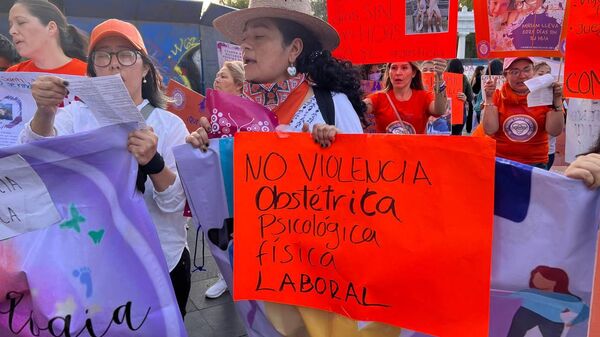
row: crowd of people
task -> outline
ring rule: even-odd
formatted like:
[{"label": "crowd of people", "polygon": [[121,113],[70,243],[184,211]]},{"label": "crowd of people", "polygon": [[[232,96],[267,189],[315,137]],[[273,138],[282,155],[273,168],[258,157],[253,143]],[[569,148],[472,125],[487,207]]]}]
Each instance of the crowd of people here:
[{"label": "crowd of people", "polygon": [[[497,156],[546,169],[552,167],[555,138],[563,132],[565,119],[561,84],[557,82],[552,85],[554,103],[550,106],[532,107],[527,106],[528,89],[524,81],[550,72],[549,66],[526,57],[491,60],[486,67],[478,67],[470,80],[466,77],[461,61],[436,59],[420,62],[389,62],[382,66],[370,65],[362,67],[362,79],[382,82],[382,90],[367,94],[361,91],[361,71],[350,62],[337,59],[331,53],[340,43],[339,35],[329,24],[312,16],[309,1],[268,1],[262,6],[225,14],[214,21],[214,27],[228,39],[240,45],[243,52],[243,61],[225,62],[214,80],[213,88],[265,105],[290,132],[308,132],[321,147],[335,146],[335,135],[342,133],[362,134],[368,122],[367,115],[373,115],[376,132],[395,134],[425,134],[429,120],[445,116],[449,107],[443,72],[463,74],[463,91],[454,98],[465,102],[464,115],[464,123],[451,126],[451,134],[458,136],[466,133],[496,139]],[[203,151],[209,147],[210,123],[205,117],[200,119],[201,128],[189,134],[181,118],[165,110],[168,99],[163,92],[162,76],[146,49],[143,37],[133,24],[111,18],[96,26],[89,37],[70,24],[57,7],[44,0],[17,0],[9,12],[10,40],[0,36],[0,70],[41,72],[53,74],[41,76],[32,84],[31,93],[38,107],[33,118],[18,138],[25,143],[98,128],[98,123],[84,102],[78,101],[62,106],[69,87],[60,74],[96,77],[119,74],[133,100],[151,128],[131,132],[126,146],[138,163],[137,190],[142,194],[156,227],[182,317],[185,313],[191,282],[186,220],[183,216],[185,196],[176,168],[172,147],[186,142]],[[566,171],[567,176],[580,179],[593,188],[600,187],[600,137],[598,144],[587,154],[582,154]],[[206,297],[216,298],[228,289],[224,280],[220,278],[207,292]],[[499,89],[495,79],[481,80],[485,74],[503,76],[506,81]],[[434,74],[433,88],[425,88],[422,75],[429,72]]]}]

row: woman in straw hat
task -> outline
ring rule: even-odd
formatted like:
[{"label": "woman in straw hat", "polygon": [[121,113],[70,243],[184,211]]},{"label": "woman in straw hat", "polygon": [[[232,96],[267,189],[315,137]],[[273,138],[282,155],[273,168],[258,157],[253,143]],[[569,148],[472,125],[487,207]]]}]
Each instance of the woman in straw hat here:
[{"label": "woman in straw hat", "polygon": [[[250,0],[250,8],[226,14],[212,22],[218,31],[242,47],[246,79],[243,92],[245,97],[260,103],[275,112],[281,124],[287,124],[292,131],[312,130],[312,137],[324,147],[330,146],[337,132],[363,133],[359,117],[365,111],[361,97],[359,75],[349,62],[343,62],[332,57],[330,51],[339,45],[339,37],[336,31],[327,23],[310,15],[311,9],[309,0]],[[256,335],[275,336],[268,327],[258,332],[257,326],[264,326],[256,321],[264,312],[279,335],[287,337],[331,336],[335,335],[349,337],[362,335],[365,330],[370,334],[374,331],[381,337],[398,337],[401,329],[378,323],[371,323],[361,331],[356,321],[331,312],[265,302],[259,309],[253,309],[242,316],[251,335],[253,328]],[[203,126],[187,138],[192,145],[206,150],[209,129],[208,120],[202,119]],[[328,99],[331,104],[320,104]],[[333,106],[333,111],[325,105]]]},{"label": "woman in straw hat", "polygon": [[[101,76],[120,75],[133,101],[141,112],[150,128],[131,132],[127,141],[127,147],[139,164],[137,188],[142,193],[150,215],[157,228],[158,235],[170,274],[173,287],[181,314],[185,315],[186,305],[191,285],[190,256],[187,246],[186,218],[182,215],[185,198],[182,186],[177,175],[172,147],[183,143],[188,133],[184,123],[179,117],[161,108],[166,105],[166,97],[162,91],[159,71],[149,57],[143,39],[136,27],[130,23],[114,19],[109,19],[101,23],[93,29],[89,46],[89,62],[87,68],[88,75],[92,77]],[[54,76],[40,76],[32,84],[32,95],[37,105],[37,109],[32,120],[26,125],[19,138],[21,142],[27,143],[51,137],[72,134],[87,131],[99,127],[99,123],[85,103],[78,100],[63,108],[58,108],[68,91],[68,83],[62,79]]]},{"label": "woman in straw hat", "polygon": [[[362,133],[360,118],[365,108],[361,98],[359,74],[350,63],[338,60],[331,56],[331,51],[339,45],[339,37],[335,29],[325,22],[312,16],[310,2],[306,0],[251,0],[249,8],[229,13],[217,18],[213,23],[216,29],[232,41],[241,45],[246,79],[243,90],[244,96],[265,106],[276,114],[280,124],[288,125],[290,131],[312,131],[313,136],[323,147],[330,146],[337,132]],[[203,127],[192,133],[188,140],[192,145],[205,149],[208,145],[208,133],[210,129],[208,120],[202,118]]]}]

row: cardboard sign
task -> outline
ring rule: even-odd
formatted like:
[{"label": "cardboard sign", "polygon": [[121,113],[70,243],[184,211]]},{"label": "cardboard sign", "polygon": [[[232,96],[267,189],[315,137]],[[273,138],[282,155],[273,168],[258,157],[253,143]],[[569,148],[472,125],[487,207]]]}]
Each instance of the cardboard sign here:
[{"label": "cardboard sign", "polygon": [[475,16],[477,52],[480,58],[490,58],[520,56],[535,56],[560,57],[564,54],[566,30],[565,17],[566,0],[527,1],[493,0],[473,1]]},{"label": "cardboard sign", "polygon": [[[240,133],[235,137],[234,164],[234,296],[236,300],[255,299],[312,307],[335,312],[359,320],[383,322],[437,336],[488,336],[491,246],[492,236],[494,161],[494,142],[486,138],[376,135],[338,135],[332,148],[322,149],[306,134]],[[356,154],[356,148],[375,148],[379,150]],[[452,193],[459,187],[464,193]]]},{"label": "cardboard sign", "polygon": [[342,59],[347,59],[358,64],[383,63],[393,61],[409,61],[430,59],[435,57],[446,58],[452,58],[456,57],[458,1],[454,0],[443,1],[435,0],[410,0],[402,1],[374,0],[366,2],[360,1],[328,0],[328,20],[339,33],[341,40],[340,46],[335,50],[334,55]]},{"label": "cardboard sign", "polygon": [[216,47],[217,51],[217,56],[219,67],[222,67],[224,62],[229,61],[242,61],[242,51],[240,46],[233,44],[221,41],[217,41]]},{"label": "cardboard sign", "polygon": [[190,133],[197,130],[200,127],[199,120],[201,116],[208,117],[208,115],[205,111],[205,97],[180,83],[174,80],[170,80],[167,87],[167,96],[171,97],[174,100],[168,104],[167,110],[179,116],[184,122],[187,128]]},{"label": "cardboard sign", "polygon": [[588,1],[579,0],[570,2],[570,15],[569,19],[570,25],[567,36],[568,40],[568,48],[565,55],[565,77],[564,90],[566,97],[573,97],[593,99],[600,99],[600,65],[597,61],[597,56],[600,51],[600,1]]},{"label": "cardboard sign", "polygon": [[570,99],[569,104],[566,125],[565,161],[569,163],[575,161],[576,156],[589,152],[596,142],[600,133],[600,101],[596,100],[578,99]]},{"label": "cardboard sign", "polygon": [[[457,98],[458,93],[463,93],[463,74],[447,73],[446,71],[443,75],[444,80],[446,83],[446,94],[448,98],[448,105],[450,109],[451,119],[451,124],[456,125],[463,124],[464,120],[464,102]],[[423,83],[426,89],[426,90],[433,91],[434,85],[434,73],[422,73]]]}]

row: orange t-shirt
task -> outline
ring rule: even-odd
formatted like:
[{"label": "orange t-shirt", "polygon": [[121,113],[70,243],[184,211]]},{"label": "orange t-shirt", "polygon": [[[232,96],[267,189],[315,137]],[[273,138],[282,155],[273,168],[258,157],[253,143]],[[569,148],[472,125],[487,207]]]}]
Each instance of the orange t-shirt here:
[{"label": "orange t-shirt", "polygon": [[60,67],[52,69],[43,69],[39,68],[30,60],[28,60],[12,66],[5,71],[10,72],[40,72],[58,74],[74,75],[85,76],[87,73],[87,63],[75,58],[64,65]]},{"label": "orange t-shirt", "polygon": [[[397,100],[393,92],[389,91],[389,96],[394,104],[403,122],[412,126],[416,134],[424,134],[427,122],[430,115],[429,111],[429,107],[434,98],[433,93],[423,90],[418,90],[412,89],[412,94],[409,100],[405,101],[401,101]],[[398,120],[396,114],[390,104],[385,91],[379,91],[368,96],[372,103],[373,107],[373,114],[375,117],[376,130],[380,133],[385,133],[389,124]]]},{"label": "orange t-shirt", "polygon": [[518,104],[502,98],[500,89],[496,91],[493,97],[494,104],[498,107],[499,127],[498,131],[492,136],[496,141],[496,155],[500,157],[527,164],[548,163],[548,135],[545,128],[546,116],[550,108],[546,106],[538,107],[527,107],[525,102]]}]

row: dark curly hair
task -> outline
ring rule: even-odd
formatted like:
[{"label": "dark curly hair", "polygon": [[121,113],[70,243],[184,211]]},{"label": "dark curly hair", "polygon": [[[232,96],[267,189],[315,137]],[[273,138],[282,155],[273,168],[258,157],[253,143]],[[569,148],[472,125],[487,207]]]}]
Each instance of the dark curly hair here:
[{"label": "dark curly hair", "polygon": [[11,41],[6,37],[4,35],[0,34],[0,57],[5,58],[11,65],[14,64],[18,63],[20,60],[20,55],[19,55]]},{"label": "dark curly hair", "polygon": [[364,114],[366,107],[364,103],[361,99],[360,74],[358,70],[354,68],[351,62],[337,59],[332,56],[330,51],[323,49],[322,45],[315,35],[301,25],[295,22],[286,19],[274,18],[273,21],[282,34],[285,46],[289,46],[295,38],[300,38],[303,43],[303,49],[296,61],[296,67],[299,73],[305,73],[308,77],[317,87],[334,92],[339,92],[346,95],[361,120],[364,120]]}]

